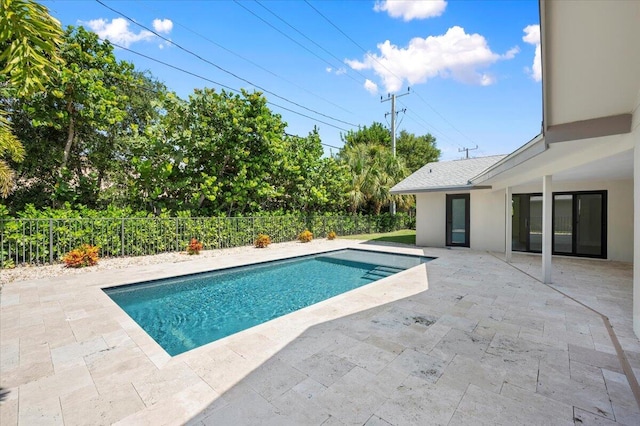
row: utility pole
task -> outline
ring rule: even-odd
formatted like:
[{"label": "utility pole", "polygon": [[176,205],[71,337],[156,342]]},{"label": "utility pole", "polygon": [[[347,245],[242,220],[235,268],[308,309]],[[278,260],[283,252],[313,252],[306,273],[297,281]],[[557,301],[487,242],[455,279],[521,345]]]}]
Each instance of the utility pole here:
[{"label": "utility pole", "polygon": [[[390,111],[391,119],[391,129],[392,149],[392,153],[395,159],[396,155],[396,134],[395,121],[396,115],[401,111],[396,111],[395,106],[395,101],[397,97],[405,96],[410,94],[410,88],[408,87],[406,93],[400,95],[392,94],[388,94],[387,99],[383,99],[381,95],[381,103],[391,100],[391,113]],[[396,208],[395,201],[392,201],[390,207],[390,213],[394,216],[396,212]]]},{"label": "utility pole", "polygon": [[469,159],[469,152],[470,150],[474,150],[478,149],[478,145],[476,144],[477,145],[473,148],[462,148],[458,149],[458,152],[466,152],[466,156],[465,159]]}]

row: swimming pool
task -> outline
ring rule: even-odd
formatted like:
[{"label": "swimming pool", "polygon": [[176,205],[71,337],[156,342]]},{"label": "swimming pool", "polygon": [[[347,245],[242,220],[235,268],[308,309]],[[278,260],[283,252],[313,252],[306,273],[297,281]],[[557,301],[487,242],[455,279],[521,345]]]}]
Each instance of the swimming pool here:
[{"label": "swimming pool", "polygon": [[385,253],[353,249],[346,249],[331,252],[196,274],[104,289],[105,293],[133,319],[168,353],[173,356],[359,287],[433,259],[427,257]]}]

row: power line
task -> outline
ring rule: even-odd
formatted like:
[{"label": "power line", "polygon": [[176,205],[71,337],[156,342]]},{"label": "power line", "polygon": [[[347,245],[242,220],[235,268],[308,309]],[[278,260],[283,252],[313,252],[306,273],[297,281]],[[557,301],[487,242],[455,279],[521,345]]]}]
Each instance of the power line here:
[{"label": "power line", "polygon": [[[432,124],[428,122],[423,118],[419,115],[415,114],[415,118],[410,117],[413,121],[417,123],[416,118],[420,121],[425,124],[421,126],[426,129],[429,133],[433,131],[439,133],[444,140],[449,142],[448,143],[452,146],[459,148],[463,146],[455,142],[445,133]],[[399,101],[404,107],[408,106],[401,101],[400,101]]]},{"label": "power line", "polygon": [[[335,103],[330,100],[325,98],[286,78],[266,68],[246,57],[238,53],[195,31],[179,22],[172,19],[173,24],[197,36],[230,54],[235,56],[243,60],[269,74],[315,97],[324,101],[333,106],[355,116],[356,114],[340,105]],[[145,5],[142,2],[138,3],[148,10],[158,12],[158,11]]]},{"label": "power line", "polygon": [[[280,16],[268,8],[258,0],[254,0],[257,4],[263,8],[272,15],[306,39],[336,60],[337,60],[341,67],[344,65],[343,60],[339,58],[312,39],[284,19]],[[363,74],[357,70],[352,70],[366,80],[368,78]],[[355,81],[360,82],[352,78]]]},{"label": "power line", "polygon": [[[348,35],[327,17],[323,14],[308,1],[310,0],[304,0],[307,5],[311,8],[350,41],[356,46],[362,50],[366,55],[376,62],[386,70],[392,75],[402,81],[404,79],[400,77],[388,68],[373,55],[372,55],[365,49]],[[430,104],[420,96],[418,92],[416,92],[414,88],[414,92],[419,99],[423,102],[455,130],[468,140],[474,143],[476,143],[467,136],[463,133],[455,126],[441,114]]]},{"label": "power line", "polygon": [[430,104],[419,95],[420,94],[414,91],[415,92],[417,97],[431,109],[442,119],[461,135],[467,139],[469,141],[477,145],[475,142],[463,133],[455,126],[441,114]]},{"label": "power line", "polygon": [[218,65],[211,61],[163,36],[152,29],[134,20],[125,14],[107,5],[100,0],[95,0],[95,1],[113,12],[118,14],[134,24],[150,32],[165,41],[173,45],[183,51],[197,58],[202,61],[211,65],[223,72],[259,89],[276,97],[292,104],[300,108],[304,109],[313,113],[350,126],[357,127],[357,125],[328,115],[317,111],[290,100],[258,85]]},{"label": "power line", "polygon": [[362,50],[366,53],[366,49],[365,49],[349,36],[341,29],[328,18],[312,5],[308,0],[304,0],[307,5],[311,8],[337,30],[345,37]]},{"label": "power line", "polygon": [[[254,16],[273,29],[291,41],[304,49],[328,65],[333,67],[336,65],[329,62],[305,46],[282,31],[260,16],[256,13],[245,6],[240,2],[238,0],[234,0],[235,3],[246,11]],[[353,77],[349,75],[350,78],[354,78]]]},{"label": "power line", "polygon": [[[442,137],[436,137],[436,142],[439,143],[441,142],[455,149],[459,149],[461,145],[453,143],[450,139],[443,134],[442,133]],[[421,118],[417,115],[405,114],[406,117],[424,129],[429,133],[432,133],[433,129],[428,128],[422,123],[417,120],[416,117]],[[438,134],[442,132],[437,131]]]},{"label": "power line", "polygon": [[[320,142],[320,144],[328,147],[340,150],[343,148],[332,145]],[[291,137],[300,139],[304,139],[301,136],[297,135],[290,134],[285,132],[285,135]]]},{"label": "power line", "polygon": [[[119,45],[115,43],[109,42],[114,46],[157,63],[161,64],[176,70],[190,75],[203,80],[217,85],[235,93],[241,93],[241,91],[208,78],[184,69],[160,60],[141,53]],[[326,125],[345,132],[348,130],[323,121],[299,112],[288,108],[270,101],[266,103],[298,115]]]}]

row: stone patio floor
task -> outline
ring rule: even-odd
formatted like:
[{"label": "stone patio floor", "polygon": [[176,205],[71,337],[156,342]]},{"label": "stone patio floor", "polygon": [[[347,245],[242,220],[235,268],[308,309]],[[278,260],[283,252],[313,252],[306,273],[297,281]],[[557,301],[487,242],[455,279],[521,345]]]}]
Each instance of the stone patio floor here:
[{"label": "stone patio floor", "polygon": [[[640,410],[602,317],[581,303],[608,317],[636,376],[640,375],[640,343],[631,330],[632,265],[623,263],[581,259],[554,258],[554,288],[539,283],[540,256],[516,255],[510,265],[490,252],[385,246],[338,239],[262,250],[247,247],[246,252],[206,261],[202,260],[87,273],[83,275],[9,283],[0,292],[0,425],[196,424],[215,425],[404,425],[515,424],[640,425]],[[103,287],[213,269],[346,247],[437,256],[433,261],[175,357],[170,357],[102,292]]]}]

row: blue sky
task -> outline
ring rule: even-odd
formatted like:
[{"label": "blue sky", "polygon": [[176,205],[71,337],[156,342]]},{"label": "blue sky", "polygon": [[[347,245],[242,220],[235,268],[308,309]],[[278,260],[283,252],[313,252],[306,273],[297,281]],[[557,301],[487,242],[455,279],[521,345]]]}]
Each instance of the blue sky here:
[{"label": "blue sky", "polygon": [[[265,95],[269,101],[314,118],[307,118],[272,105],[270,109],[282,115],[290,133],[305,135],[317,124],[324,144],[341,147],[340,132],[376,122],[389,123],[390,102],[379,102],[390,93],[404,94],[411,87],[412,94],[398,98],[396,109],[407,109],[398,115],[398,132],[403,129],[418,135],[433,133],[446,161],[461,158],[460,148],[478,145],[479,149],[469,153],[474,156],[509,153],[539,133],[542,114],[539,56],[538,4],[536,0],[508,1],[300,1],[123,1],[101,0],[119,14],[94,1],[49,0],[43,2],[63,25],[83,25],[115,43],[236,89],[255,89],[248,81],[273,93]],[[116,57],[134,63],[139,70],[148,70],[184,99],[196,88],[220,86],[170,68],[122,49],[116,49]],[[123,14],[219,67],[201,60],[126,19]],[[293,102],[314,111],[306,110],[287,101]],[[325,145],[325,152],[337,151]],[[247,81],[237,79],[221,68]]]}]

